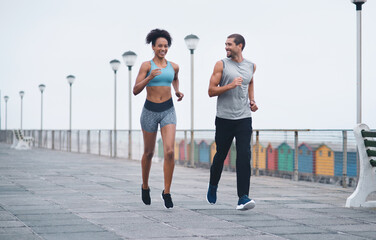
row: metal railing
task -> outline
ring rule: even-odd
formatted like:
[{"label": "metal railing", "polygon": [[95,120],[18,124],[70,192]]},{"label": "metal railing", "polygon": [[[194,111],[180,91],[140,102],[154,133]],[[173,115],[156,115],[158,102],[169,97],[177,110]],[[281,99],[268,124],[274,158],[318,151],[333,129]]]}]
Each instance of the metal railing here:
[{"label": "metal railing", "polygon": [[[358,177],[358,165],[356,157],[356,144],[351,130],[309,130],[255,129],[251,138],[252,156],[252,170],[254,176],[265,175],[288,178],[296,181],[300,180],[339,184],[345,187],[355,185]],[[141,130],[119,130],[115,132],[111,130],[24,130],[24,135],[34,137],[33,147],[55,150],[114,157],[116,152],[116,158],[129,158],[135,160],[141,160],[144,148]],[[214,139],[215,135],[215,130],[194,130],[193,158],[191,158],[191,130],[177,130],[175,145],[175,159],[178,164],[193,167],[210,167],[216,148]],[[225,170],[234,171],[236,164],[236,146],[235,140],[230,149],[224,165]],[[158,131],[154,157],[153,161],[163,161],[163,144]],[[1,130],[0,135],[0,141],[9,144],[14,144],[13,130]],[[114,144],[114,139],[117,139],[117,144]],[[130,133],[133,138],[128,138]],[[132,139],[131,145],[128,140]]]}]

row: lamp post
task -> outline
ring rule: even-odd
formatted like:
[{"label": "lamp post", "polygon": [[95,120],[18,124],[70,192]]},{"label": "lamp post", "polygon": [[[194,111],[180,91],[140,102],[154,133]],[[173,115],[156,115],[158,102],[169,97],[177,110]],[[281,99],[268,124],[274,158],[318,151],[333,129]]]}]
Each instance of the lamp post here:
[{"label": "lamp post", "polygon": [[21,98],[21,115],[20,128],[22,131],[22,127],[23,115],[23,98],[25,93],[23,92],[25,91],[20,91],[19,94]]},{"label": "lamp post", "polygon": [[4,96],[5,104],[5,130],[7,130],[7,103],[9,99],[9,97],[8,96]]},{"label": "lamp post", "polygon": [[114,72],[114,156],[116,159],[117,155],[117,130],[116,125],[117,107],[116,103],[117,101],[117,83],[116,85],[117,79],[117,70],[119,69],[120,65],[120,61],[116,59],[113,60],[109,62]]},{"label": "lamp post", "polygon": [[44,91],[46,86],[44,84],[40,84],[39,87],[39,89],[41,93],[41,132],[43,129],[43,93]]},{"label": "lamp post", "polygon": [[40,84],[39,87],[39,89],[41,93],[41,126],[39,135],[39,139],[38,144],[40,148],[42,145],[42,139],[43,123],[43,93],[45,89],[46,86],[44,84]]},{"label": "lamp post", "polygon": [[199,39],[196,35],[190,34],[191,35],[187,35],[184,39],[188,49],[190,50],[191,56],[191,138],[190,159],[190,163],[193,168],[194,164],[194,51],[198,45]]},{"label": "lamp post", "polygon": [[66,78],[70,87],[70,102],[69,119],[69,127],[68,136],[69,142],[68,147],[68,151],[71,151],[71,135],[72,119],[72,84],[73,84],[75,80],[75,76],[71,75],[68,75]]},{"label": "lamp post", "polygon": [[361,20],[362,20],[361,16],[362,6],[367,0],[352,0],[350,1],[356,5],[357,21],[357,123],[361,123],[362,121],[362,58],[362,48],[361,41],[362,33],[361,35],[362,27]]},{"label": "lamp post", "polygon": [[132,113],[131,98],[132,94],[131,87],[132,83],[131,82],[131,72],[133,65],[134,65],[137,58],[137,54],[131,51],[126,51],[122,56],[126,65],[128,66],[129,74],[129,140],[128,145],[129,143],[128,150],[128,158],[131,159],[132,159],[132,131],[131,133],[132,127]]}]

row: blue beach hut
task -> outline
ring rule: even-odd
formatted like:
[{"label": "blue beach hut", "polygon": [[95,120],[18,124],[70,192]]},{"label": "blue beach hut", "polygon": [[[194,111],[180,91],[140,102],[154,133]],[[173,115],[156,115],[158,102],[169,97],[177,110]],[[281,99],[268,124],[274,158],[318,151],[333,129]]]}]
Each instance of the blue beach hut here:
[{"label": "blue beach hut", "polygon": [[313,165],[314,155],[313,150],[308,144],[304,143],[303,143],[299,145],[298,150],[298,172],[301,173],[313,173]]},{"label": "blue beach hut", "polygon": [[199,143],[198,147],[199,151],[199,162],[204,164],[208,164],[209,166],[210,160],[210,146],[208,144],[205,140],[203,140]]}]

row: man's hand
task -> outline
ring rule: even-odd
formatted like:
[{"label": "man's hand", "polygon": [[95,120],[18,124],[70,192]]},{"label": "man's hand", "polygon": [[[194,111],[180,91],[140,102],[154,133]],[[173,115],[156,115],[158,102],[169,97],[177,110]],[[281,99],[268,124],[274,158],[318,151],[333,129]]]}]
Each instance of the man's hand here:
[{"label": "man's hand", "polygon": [[253,100],[251,100],[250,103],[250,107],[252,112],[254,112],[258,110],[258,108],[255,101]]},{"label": "man's hand", "polygon": [[241,86],[243,81],[244,80],[240,77],[237,77],[237,79],[236,77],[230,85],[231,89],[238,87],[236,86]]}]

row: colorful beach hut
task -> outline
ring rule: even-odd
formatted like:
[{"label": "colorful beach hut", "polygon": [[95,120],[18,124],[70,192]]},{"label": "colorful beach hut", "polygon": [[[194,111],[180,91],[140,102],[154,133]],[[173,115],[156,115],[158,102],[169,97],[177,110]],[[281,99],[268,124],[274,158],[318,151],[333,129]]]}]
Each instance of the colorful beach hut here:
[{"label": "colorful beach hut", "polygon": [[320,175],[330,176],[334,176],[334,153],[332,149],[326,145],[325,144],[321,144],[315,149],[314,158],[315,174]]},{"label": "colorful beach hut", "polygon": [[267,165],[267,169],[270,170],[275,171],[273,170],[278,170],[278,148],[276,144],[269,143],[266,150],[266,157]]},{"label": "colorful beach hut", "polygon": [[[258,148],[256,144],[253,145],[252,150],[252,167],[255,168],[257,168],[256,167],[257,159],[258,161],[258,168],[261,169],[266,169],[266,149],[260,142]],[[258,159],[256,157],[257,153],[258,155]]]},{"label": "colorful beach hut", "polygon": [[309,173],[313,174],[314,158],[314,153],[312,147],[305,143],[303,143],[299,145],[298,150],[298,172],[301,173]]},{"label": "colorful beach hut", "polygon": [[202,164],[209,165],[210,161],[210,147],[206,141],[204,140],[203,140],[199,143],[198,147],[199,155],[199,160],[200,164]]},{"label": "colorful beach hut", "polygon": [[286,171],[291,172],[293,171],[294,161],[294,150],[285,142],[278,147],[278,170],[281,171]]},{"label": "colorful beach hut", "polygon": [[[347,149],[347,171],[346,175],[349,177],[357,177],[357,171],[356,148],[351,148],[351,147]],[[343,176],[343,150],[342,146],[338,146],[336,147],[332,147],[334,151],[334,175],[337,176]]]}]

